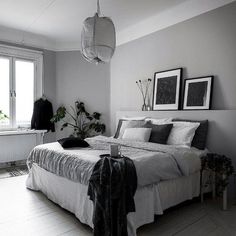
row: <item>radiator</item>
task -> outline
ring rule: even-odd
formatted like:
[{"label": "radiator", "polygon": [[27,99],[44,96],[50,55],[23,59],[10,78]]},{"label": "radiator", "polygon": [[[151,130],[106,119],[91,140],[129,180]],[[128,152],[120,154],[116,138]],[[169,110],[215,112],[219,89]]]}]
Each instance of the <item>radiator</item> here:
[{"label": "radiator", "polygon": [[28,131],[8,131],[0,132],[0,163],[2,163],[18,161],[27,159],[28,156],[31,150],[36,146],[43,143],[43,137],[45,132],[44,130],[42,131],[30,130]]}]

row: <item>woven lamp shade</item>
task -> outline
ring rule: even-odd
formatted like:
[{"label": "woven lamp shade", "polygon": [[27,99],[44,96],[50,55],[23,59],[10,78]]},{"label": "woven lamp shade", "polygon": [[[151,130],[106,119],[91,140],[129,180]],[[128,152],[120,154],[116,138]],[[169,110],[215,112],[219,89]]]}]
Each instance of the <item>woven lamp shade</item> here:
[{"label": "woven lamp shade", "polygon": [[87,61],[97,63],[106,63],[110,62],[115,50],[116,46],[116,36],[115,27],[111,19],[107,17],[101,17],[97,12],[94,17],[90,17],[85,20],[83,24],[83,27],[81,35],[81,42],[82,54]]}]

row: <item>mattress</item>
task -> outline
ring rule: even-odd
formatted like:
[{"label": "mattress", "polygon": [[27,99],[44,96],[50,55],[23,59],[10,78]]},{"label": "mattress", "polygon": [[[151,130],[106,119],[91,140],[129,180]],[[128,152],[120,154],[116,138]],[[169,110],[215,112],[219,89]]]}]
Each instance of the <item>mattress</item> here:
[{"label": "mattress", "polygon": [[[136,212],[132,212],[127,215],[128,236],[136,236],[136,232],[137,228],[143,225],[154,221],[154,215],[161,215],[165,209],[178,204],[186,200],[192,199],[194,197],[199,196],[200,190],[200,172],[198,171],[188,176],[182,176],[174,179],[163,181],[145,186],[139,186],[134,197],[136,208]],[[76,217],[83,223],[88,225],[93,228],[92,218],[93,212],[93,203],[89,199],[87,195],[87,185],[82,184],[54,174],[40,167],[35,163],[33,163],[27,179],[26,186],[30,189],[43,192],[48,198],[58,204],[65,209],[75,214]]]}]

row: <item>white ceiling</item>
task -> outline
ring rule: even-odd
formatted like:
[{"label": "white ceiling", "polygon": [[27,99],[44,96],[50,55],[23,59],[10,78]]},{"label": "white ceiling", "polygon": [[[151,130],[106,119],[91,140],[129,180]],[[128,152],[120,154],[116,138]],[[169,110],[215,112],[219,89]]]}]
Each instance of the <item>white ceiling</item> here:
[{"label": "white ceiling", "polygon": [[[80,44],[80,34],[83,20],[87,17],[93,15],[96,10],[96,0],[0,0],[0,40],[5,40],[13,42],[20,42],[24,39],[25,44],[58,50],[63,50],[78,49]],[[103,14],[112,18],[116,27],[118,45],[134,39],[140,37],[157,30],[218,7],[235,0],[100,0],[101,9]],[[186,15],[186,9],[188,12],[187,17]],[[146,22],[147,27],[143,24]]]}]

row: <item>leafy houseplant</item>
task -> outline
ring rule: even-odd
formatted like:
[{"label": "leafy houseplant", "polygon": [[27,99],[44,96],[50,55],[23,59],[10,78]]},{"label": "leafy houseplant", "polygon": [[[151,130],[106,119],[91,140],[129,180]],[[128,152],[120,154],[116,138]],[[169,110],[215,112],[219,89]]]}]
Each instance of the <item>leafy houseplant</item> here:
[{"label": "leafy houseplant", "polygon": [[[63,123],[61,127],[61,131],[62,130],[67,127],[71,127],[74,131],[73,136],[83,139],[100,134],[104,133],[105,131],[105,124],[101,123],[100,120],[101,114],[97,112],[92,113],[91,115],[85,108],[85,106],[83,102],[76,101],[75,103],[75,107],[71,107],[72,113],[67,110],[64,106],[60,106],[57,110],[56,113],[51,120],[51,122],[57,123],[55,122],[63,121]],[[69,117],[70,119],[72,121],[69,121]]]},{"label": "leafy houseplant", "polygon": [[[202,170],[210,170],[216,173],[216,189],[218,194],[221,194],[229,184],[229,178],[234,172],[234,167],[233,167],[231,159],[223,155],[221,155],[213,153],[208,153],[207,155],[202,157],[201,161],[202,165]],[[224,179],[223,177],[224,175]]]}]

